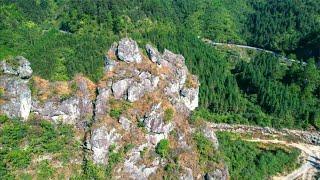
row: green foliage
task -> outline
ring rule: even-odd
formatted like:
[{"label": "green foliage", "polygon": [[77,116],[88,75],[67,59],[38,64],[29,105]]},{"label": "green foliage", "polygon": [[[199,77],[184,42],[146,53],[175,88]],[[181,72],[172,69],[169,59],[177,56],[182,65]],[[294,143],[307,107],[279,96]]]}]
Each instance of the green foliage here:
[{"label": "green foliage", "polygon": [[55,172],[54,168],[51,166],[47,160],[43,161],[39,164],[39,165],[37,173],[37,178],[40,179],[44,180],[46,179],[50,179],[50,177],[52,177]]},{"label": "green foliage", "polygon": [[200,132],[196,132],[198,133],[195,133],[193,138],[196,144],[197,150],[200,157],[199,160],[200,165],[202,166],[205,172],[210,172],[210,170],[213,170],[215,166],[219,161],[219,156],[218,152],[214,149],[214,144],[201,133]]},{"label": "green foliage", "polygon": [[[80,151],[80,146],[74,138],[74,133],[73,128],[67,125],[54,125],[47,121],[43,120],[30,120],[26,122],[23,122],[19,120],[9,119],[5,116],[1,114],[0,119],[0,146],[2,147],[0,150],[0,177],[5,179],[10,177],[10,174],[17,176],[30,166],[32,159],[41,156],[50,154],[51,155],[56,154],[57,159],[63,159],[59,156],[64,156],[63,162],[67,163],[72,157],[73,159],[76,152]],[[54,171],[48,162],[41,161],[39,165],[37,175],[39,179],[47,179],[50,177],[54,176]],[[33,167],[36,164],[32,164]]]},{"label": "green foliage", "polygon": [[169,142],[167,139],[162,139],[157,145],[155,149],[156,153],[160,155],[162,158],[166,158],[169,154],[170,149]]},{"label": "green foliage", "polygon": [[122,110],[120,109],[111,109],[109,114],[112,118],[119,119],[122,113]]},{"label": "green foliage", "polygon": [[110,103],[111,109],[109,113],[109,114],[112,118],[119,119],[123,112],[127,111],[131,106],[131,104],[129,102],[125,101],[117,101],[112,99],[111,101],[110,99]]},{"label": "green foliage", "polygon": [[300,151],[296,149],[282,149],[278,147],[268,146],[268,148],[263,147],[256,143],[246,142],[231,134],[223,132],[217,134],[219,141],[219,148],[225,159],[228,165],[230,175],[232,179],[267,179],[274,175],[281,172],[290,171],[294,169],[298,166],[297,162]]},{"label": "green foliage", "polygon": [[174,117],[174,110],[171,108],[169,108],[165,110],[164,115],[164,122],[168,123],[171,122]]}]

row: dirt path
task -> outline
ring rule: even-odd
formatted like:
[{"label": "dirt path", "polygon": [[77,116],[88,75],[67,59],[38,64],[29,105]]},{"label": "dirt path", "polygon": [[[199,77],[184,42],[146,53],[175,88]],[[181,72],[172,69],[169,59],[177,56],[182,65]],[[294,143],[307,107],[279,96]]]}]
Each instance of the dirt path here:
[{"label": "dirt path", "polygon": [[[274,180],[293,180],[299,178],[307,180],[312,179],[312,177],[315,173],[320,171],[320,148],[319,143],[320,137],[320,133],[316,132],[311,132],[305,131],[282,129],[284,130],[277,130],[272,128],[242,125],[219,124],[211,123],[207,123],[208,127],[213,129],[213,131],[224,131],[243,134],[252,134],[251,138],[248,137],[244,140],[252,142],[267,143],[278,144],[282,145],[296,148],[301,150],[301,156],[303,160],[303,164],[299,168],[287,175],[273,177]],[[289,136],[291,141],[286,140]],[[256,133],[258,137],[253,137]]]},{"label": "dirt path", "polygon": [[[288,58],[277,53],[272,51],[256,47],[249,46],[245,45],[234,44],[230,43],[222,43],[214,42],[208,39],[201,39],[205,42],[214,46],[219,46],[236,47],[245,49],[249,49],[264,52],[269,53],[281,58],[288,63],[296,63],[300,64],[301,62],[297,60]],[[302,64],[303,66],[307,64],[306,62],[302,62]]]}]

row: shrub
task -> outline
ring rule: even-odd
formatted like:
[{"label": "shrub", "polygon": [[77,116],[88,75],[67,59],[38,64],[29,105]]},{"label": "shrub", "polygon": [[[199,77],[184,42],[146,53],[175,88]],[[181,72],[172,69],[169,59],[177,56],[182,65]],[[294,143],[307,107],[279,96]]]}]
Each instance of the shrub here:
[{"label": "shrub", "polygon": [[171,121],[172,121],[172,120],[174,116],[174,110],[171,108],[169,108],[165,110],[164,115],[164,121],[167,123]]},{"label": "shrub", "polygon": [[119,119],[122,113],[122,110],[120,109],[111,109],[109,114],[112,118]]},{"label": "shrub", "polygon": [[23,150],[17,149],[18,150],[13,150],[9,151],[5,158],[5,161],[11,166],[15,168],[25,168],[29,165],[31,160],[30,155],[30,154],[27,150]]},{"label": "shrub", "polygon": [[41,162],[38,168],[38,170],[37,175],[38,179],[50,179],[53,175],[55,172],[54,168],[51,166],[47,160],[45,160]]},{"label": "shrub", "polygon": [[160,155],[163,158],[167,157],[169,154],[170,147],[169,146],[169,141],[166,139],[164,139],[160,141],[157,145],[155,149],[156,153]]}]

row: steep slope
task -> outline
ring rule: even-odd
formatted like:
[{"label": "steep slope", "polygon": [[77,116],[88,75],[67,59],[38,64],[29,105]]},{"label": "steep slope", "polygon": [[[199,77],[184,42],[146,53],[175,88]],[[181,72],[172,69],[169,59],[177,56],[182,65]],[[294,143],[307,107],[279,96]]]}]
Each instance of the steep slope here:
[{"label": "steep slope", "polygon": [[[189,73],[183,56],[175,54],[167,50],[162,53],[150,45],[146,45],[145,53],[140,50],[136,42],[128,38],[124,38],[119,43],[115,43],[105,54],[105,76],[96,84],[78,74],[72,81],[51,82],[32,75],[29,61],[22,57],[6,59],[1,64],[1,112],[11,118],[19,118],[27,123],[35,121],[44,122],[49,121],[57,126],[62,123],[75,128],[75,139],[83,142],[83,149],[75,151],[76,157],[70,156],[71,162],[79,164],[79,159],[84,158],[82,172],[88,177],[108,178],[112,177],[121,178],[142,179],[168,177],[186,179],[199,178],[210,172],[206,177],[222,176],[227,179],[228,174],[222,162],[219,158],[208,167],[200,164],[199,154],[193,135],[194,131],[188,122],[191,111],[198,107],[199,83],[197,77]],[[214,133],[207,132],[204,136],[210,139],[208,146],[213,157],[217,144],[217,140]],[[49,153],[45,156],[50,160],[55,154]],[[41,159],[41,155],[34,154],[35,158]],[[90,172],[93,167],[95,173]]]}]

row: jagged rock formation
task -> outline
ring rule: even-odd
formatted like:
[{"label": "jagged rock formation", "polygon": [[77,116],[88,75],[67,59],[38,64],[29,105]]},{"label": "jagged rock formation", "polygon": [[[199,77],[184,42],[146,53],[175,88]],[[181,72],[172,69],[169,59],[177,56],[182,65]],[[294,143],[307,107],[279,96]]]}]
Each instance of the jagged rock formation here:
[{"label": "jagged rock formation", "polygon": [[9,117],[14,118],[20,117],[24,120],[27,120],[29,116],[31,108],[31,91],[28,85],[29,78],[32,74],[32,69],[31,69],[29,61],[23,57],[19,56],[18,57],[5,61],[0,62],[0,88],[1,92],[0,111],[8,115]]},{"label": "jagged rock formation", "polygon": [[[150,45],[145,46],[148,57],[143,56],[138,47],[136,42],[130,39],[126,38],[118,42],[119,46],[113,45],[106,56],[107,61],[106,66],[106,76],[99,82],[95,113],[95,122],[91,131],[91,137],[88,137],[89,144],[88,149],[92,149],[92,158],[96,164],[107,164],[109,151],[107,150],[110,144],[114,144],[118,147],[122,147],[126,144],[134,144],[134,148],[128,152],[122,165],[119,165],[115,171],[115,176],[120,178],[143,179],[148,179],[160,172],[159,168],[164,166],[165,162],[158,157],[152,160],[146,160],[155,154],[155,147],[160,140],[170,138],[170,132],[175,131],[179,131],[179,137],[173,140],[181,156],[191,150],[191,144],[190,139],[191,131],[188,124],[187,118],[192,110],[198,106],[198,97],[199,85],[197,77],[190,74],[185,64],[183,56],[175,54],[167,50],[162,54],[155,48]],[[182,166],[181,173],[181,179],[192,179],[193,173],[200,172],[199,167],[190,168]],[[185,158],[181,164],[196,164],[195,159],[191,158]],[[96,133],[100,131],[101,127],[113,127],[113,129],[105,130],[105,133]],[[174,113],[173,119],[168,119],[168,112]],[[140,153],[146,153],[145,158]]]},{"label": "jagged rock formation", "polygon": [[[151,179],[162,176],[164,167],[169,163],[167,159],[156,155],[155,148],[162,139],[168,139],[176,157],[179,168],[174,176],[186,180],[204,177],[204,173],[198,164],[199,158],[194,146],[192,135],[193,131],[188,122],[188,118],[192,110],[198,107],[199,82],[196,76],[190,74],[186,66],[184,57],[167,50],[161,53],[149,44],[145,48],[148,57],[144,56],[136,42],[128,38],[124,38],[118,43],[114,43],[105,56],[105,76],[96,84],[78,74],[73,80],[66,82],[51,82],[32,75],[29,61],[22,57],[14,58],[14,66],[5,61],[1,62],[0,88],[5,92],[1,95],[1,106],[0,111],[10,116],[27,120],[30,116],[48,120],[56,123],[60,122],[73,125],[82,130],[89,129],[85,136],[86,148],[89,152],[86,156],[98,165],[107,165],[109,162],[110,148],[113,147],[113,151],[119,151],[128,145],[134,146],[126,151],[123,162],[116,166],[113,174],[116,179]],[[217,150],[218,143],[214,133],[204,128],[203,133],[214,145]],[[208,177],[219,177],[219,172],[212,172]]]}]

